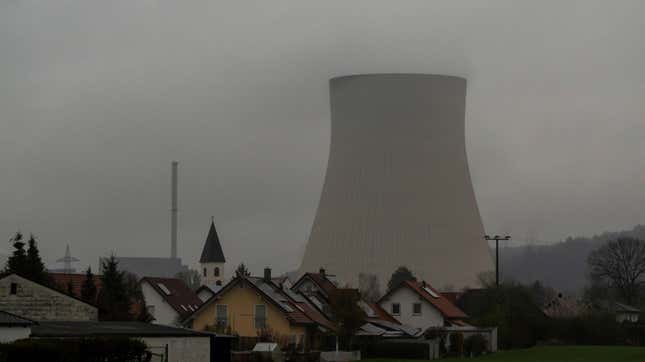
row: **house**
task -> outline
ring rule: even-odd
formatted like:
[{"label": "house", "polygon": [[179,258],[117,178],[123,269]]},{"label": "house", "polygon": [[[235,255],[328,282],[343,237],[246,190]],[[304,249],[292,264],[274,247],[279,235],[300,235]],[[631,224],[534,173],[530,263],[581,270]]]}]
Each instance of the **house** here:
[{"label": "house", "polygon": [[38,324],[35,321],[2,311],[0,311],[0,343],[9,343],[21,339],[28,338],[31,333],[31,329],[33,325]]},{"label": "house", "polygon": [[141,290],[144,296],[148,313],[154,318],[153,323],[168,325],[180,324],[183,319],[194,312],[203,303],[196,293],[191,290],[181,279],[171,278],[144,277],[140,281]]},{"label": "house", "polygon": [[639,321],[639,317],[641,312],[641,310],[635,307],[618,302],[614,302],[614,306],[613,306],[612,310],[616,317],[616,321],[620,323],[625,322],[630,322],[635,323]]},{"label": "house", "polygon": [[123,337],[140,339],[148,346],[148,350],[156,355],[155,361],[160,360],[170,362],[196,362],[213,361],[212,357],[217,351],[211,350],[211,340],[217,337],[212,334],[199,332],[187,329],[140,322],[99,322],[77,321],[45,321],[32,326],[30,337],[44,339],[71,338],[98,337]]},{"label": "house", "polygon": [[[401,323],[376,303],[371,303],[360,300],[358,304],[365,313],[366,317],[365,324],[359,330],[357,334],[364,336],[374,336],[390,338],[393,337],[418,337],[424,331]],[[338,287],[326,270],[321,268],[318,273],[307,272],[293,284],[291,290],[302,295],[314,306],[323,313],[327,319],[333,318],[330,303],[330,299],[332,295],[340,290],[347,290]]]},{"label": "house", "polygon": [[96,321],[98,317],[98,308],[94,305],[50,287],[30,280],[13,273],[10,273],[0,277],[0,310],[25,318],[37,321],[59,320],[74,321]]},{"label": "house", "polygon": [[195,312],[186,319],[185,324],[199,331],[213,329],[223,331],[229,331],[242,337],[257,337],[260,333],[269,332],[283,345],[290,344],[300,345],[304,348],[313,344],[317,335],[330,330],[333,326],[324,316],[306,301],[304,297],[289,290],[285,290],[273,282],[271,275],[271,270],[266,268],[263,277],[239,276],[235,278],[227,284]]},{"label": "house", "polygon": [[226,272],[225,267],[226,261],[214,223],[214,220],[212,220],[203,248],[201,256],[199,261],[202,273],[202,282],[203,284],[212,288],[223,285],[226,278]]},{"label": "house", "polygon": [[424,330],[433,327],[440,327],[449,326],[453,324],[463,324],[462,320],[468,317],[466,314],[430,285],[423,281],[410,280],[402,283],[389,291],[379,300],[378,305],[403,324]]}]

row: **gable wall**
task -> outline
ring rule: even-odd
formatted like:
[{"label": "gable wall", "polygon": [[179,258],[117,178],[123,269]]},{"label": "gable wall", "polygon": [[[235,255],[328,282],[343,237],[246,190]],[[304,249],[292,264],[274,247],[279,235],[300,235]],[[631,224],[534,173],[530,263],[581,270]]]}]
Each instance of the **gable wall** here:
[{"label": "gable wall", "polygon": [[175,325],[177,320],[178,314],[159,294],[146,280],[140,285],[145,299],[146,307],[150,306],[154,306],[154,311],[153,316],[155,319],[152,323],[158,324],[171,325]]},{"label": "gable wall", "polygon": [[[426,329],[430,327],[440,327],[444,326],[444,319],[440,312],[431,304],[414,292],[408,288],[402,287],[397,290],[378,304],[387,312],[392,314],[392,303],[400,303],[400,315],[392,315],[403,324],[417,328]],[[413,315],[413,303],[421,302],[422,306],[421,315]]]},{"label": "gable wall", "polygon": [[[0,279],[0,310],[15,314],[30,319],[38,321],[53,320],[76,321],[94,321],[98,320],[98,309],[90,305],[61,293],[23,278],[16,275],[10,275]],[[17,294],[13,295],[10,294],[10,287],[11,283],[17,283]]]}]

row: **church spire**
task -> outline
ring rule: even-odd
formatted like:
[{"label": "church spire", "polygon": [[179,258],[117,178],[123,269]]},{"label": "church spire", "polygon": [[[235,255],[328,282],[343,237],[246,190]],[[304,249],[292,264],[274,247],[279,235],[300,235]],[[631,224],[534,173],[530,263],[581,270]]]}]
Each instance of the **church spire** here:
[{"label": "church spire", "polygon": [[201,254],[200,263],[224,263],[225,259],[224,255],[217,232],[214,223],[214,217],[212,217],[210,228]]}]

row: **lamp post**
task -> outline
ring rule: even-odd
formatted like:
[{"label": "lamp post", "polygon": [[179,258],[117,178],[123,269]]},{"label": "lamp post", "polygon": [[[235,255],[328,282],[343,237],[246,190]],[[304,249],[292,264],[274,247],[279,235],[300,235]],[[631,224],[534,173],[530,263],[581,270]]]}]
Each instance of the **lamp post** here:
[{"label": "lamp post", "polygon": [[495,281],[496,283],[496,287],[499,287],[499,243],[500,239],[505,241],[510,240],[510,236],[508,235],[501,237],[498,234],[493,237],[488,236],[490,235],[486,235],[485,234],[484,239],[488,241],[495,240],[496,254],[496,277]]}]

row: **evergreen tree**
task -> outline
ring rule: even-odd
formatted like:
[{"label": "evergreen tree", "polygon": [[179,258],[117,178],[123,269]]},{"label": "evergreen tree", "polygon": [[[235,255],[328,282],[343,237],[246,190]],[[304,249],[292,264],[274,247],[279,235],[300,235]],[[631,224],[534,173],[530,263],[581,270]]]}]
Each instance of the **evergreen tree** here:
[{"label": "evergreen tree", "polygon": [[128,292],[124,272],[118,270],[118,263],[114,255],[102,262],[102,267],[103,273],[101,277],[102,283],[102,288],[99,299],[99,303],[102,311],[101,319],[109,321],[120,321],[131,320],[132,316],[130,312],[131,302],[128,296]]},{"label": "evergreen tree", "polygon": [[12,272],[20,275],[26,277],[28,276],[28,269],[27,254],[24,249],[25,245],[23,241],[23,236],[20,232],[16,232],[16,233],[10,240],[10,242],[15,249],[10,257],[8,258],[5,269],[6,272]]},{"label": "evergreen tree", "polygon": [[39,252],[33,233],[28,240],[28,247],[26,257],[26,263],[27,273],[26,277],[33,281],[44,284],[49,285],[49,277],[47,273],[46,269],[39,254]]},{"label": "evergreen tree", "polygon": [[400,266],[400,267],[396,269],[393,273],[389,282],[388,283],[388,291],[398,286],[402,283],[409,280],[416,280],[415,276],[412,273],[408,268],[404,266]]},{"label": "evergreen tree", "polygon": [[95,278],[91,270],[91,267],[87,267],[85,278],[81,287],[81,298],[85,301],[92,303],[94,303],[96,299],[96,295],[97,291],[94,279]]}]

